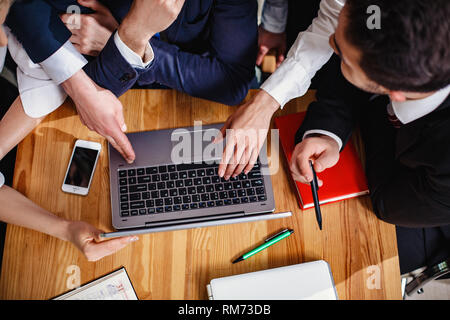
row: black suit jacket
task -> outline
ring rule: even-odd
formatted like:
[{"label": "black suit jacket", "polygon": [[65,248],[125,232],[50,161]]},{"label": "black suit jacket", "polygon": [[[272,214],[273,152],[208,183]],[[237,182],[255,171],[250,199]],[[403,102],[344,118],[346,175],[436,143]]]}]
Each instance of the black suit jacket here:
[{"label": "black suit jacket", "polygon": [[345,80],[340,71],[338,58],[334,56],[329,63],[330,77],[317,92],[317,100],[309,106],[305,120],[296,134],[296,143],[300,142],[305,132],[314,129],[320,129],[332,132],[341,138],[344,144],[348,141],[355,126],[359,124],[366,151],[366,170],[374,211],[379,218],[387,222],[408,227],[427,227],[450,224],[450,96],[433,112],[423,117],[395,129],[387,119],[388,97],[370,94],[358,89]]}]

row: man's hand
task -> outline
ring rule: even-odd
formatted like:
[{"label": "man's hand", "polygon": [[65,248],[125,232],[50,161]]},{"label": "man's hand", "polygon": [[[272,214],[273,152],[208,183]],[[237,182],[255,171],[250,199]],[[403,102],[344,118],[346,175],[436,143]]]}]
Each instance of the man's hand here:
[{"label": "man's hand", "polygon": [[258,45],[259,50],[257,56],[256,65],[260,66],[263,61],[263,59],[268,52],[273,48],[276,52],[276,67],[278,68],[280,64],[284,61],[285,57],[286,49],[286,33],[273,33],[266,30],[260,26],[259,28]]},{"label": "man's hand", "polygon": [[128,163],[132,163],[135,159],[135,154],[131,145],[127,137],[124,133],[127,129],[123,115],[123,108],[121,102],[108,90],[101,88],[88,77],[83,70],[79,70],[74,76],[62,83],[63,88],[71,97],[75,104],[81,120],[84,125],[106,138],[110,143],[125,159]]},{"label": "man's hand", "polygon": [[96,12],[92,14],[82,14],[80,17],[80,25],[73,25],[73,14],[62,14],[61,19],[72,33],[70,40],[81,54],[96,56],[101,52],[114,31],[118,28],[119,24],[108,9],[96,0],[78,0],[79,4]]},{"label": "man's hand", "polygon": [[138,240],[138,238],[134,236],[123,237],[105,241],[100,238],[102,231],[85,222],[79,221],[70,221],[67,229],[68,235],[65,237],[76,246],[86,257],[90,261],[96,261],[104,257],[112,254],[128,245],[130,243]]},{"label": "man's hand", "polygon": [[175,20],[178,16],[183,6],[185,0],[134,0],[131,8],[127,15],[121,24],[118,31],[121,39],[128,47],[142,57],[144,57],[145,49],[150,39],[157,33],[166,30]]},{"label": "man's hand", "polygon": [[[325,135],[321,135],[317,136],[313,136],[307,137],[301,142],[296,145],[291,159],[290,168],[294,180],[307,184],[311,182],[313,178],[313,174],[309,164],[309,160],[313,161],[314,168],[316,172],[321,172],[328,168],[332,167],[339,161],[339,144],[332,138]],[[318,180],[320,186],[324,183],[320,180]]]},{"label": "man's hand", "polygon": [[221,130],[221,135],[215,139],[216,144],[221,141],[226,136],[227,142],[223,152],[222,160],[219,166],[218,175],[228,180],[230,177],[234,177],[240,174],[243,170],[247,174],[253,167],[257,160],[260,151],[266,138],[269,128],[272,116],[279,107],[278,102],[267,93],[262,90],[257,94],[247,103],[241,106],[230,116]]}]

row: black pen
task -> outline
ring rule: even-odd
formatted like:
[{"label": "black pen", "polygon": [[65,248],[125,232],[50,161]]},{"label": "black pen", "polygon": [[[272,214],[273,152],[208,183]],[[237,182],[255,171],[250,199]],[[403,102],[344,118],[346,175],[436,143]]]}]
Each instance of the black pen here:
[{"label": "black pen", "polygon": [[313,178],[310,184],[311,184],[312,193],[314,202],[315,211],[316,217],[320,230],[322,230],[322,219],[319,201],[318,194],[318,189],[319,189],[317,177],[313,164],[311,160],[309,160],[309,163],[312,170],[313,176]]}]

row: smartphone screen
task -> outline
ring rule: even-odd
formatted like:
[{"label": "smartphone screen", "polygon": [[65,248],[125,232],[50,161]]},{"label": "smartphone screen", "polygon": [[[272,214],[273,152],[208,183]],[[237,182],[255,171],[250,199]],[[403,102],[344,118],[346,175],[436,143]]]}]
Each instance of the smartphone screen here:
[{"label": "smartphone screen", "polygon": [[93,173],[94,168],[99,150],[90,149],[82,147],[76,146],[73,155],[64,183],[70,185],[84,188],[88,188],[91,177]]}]

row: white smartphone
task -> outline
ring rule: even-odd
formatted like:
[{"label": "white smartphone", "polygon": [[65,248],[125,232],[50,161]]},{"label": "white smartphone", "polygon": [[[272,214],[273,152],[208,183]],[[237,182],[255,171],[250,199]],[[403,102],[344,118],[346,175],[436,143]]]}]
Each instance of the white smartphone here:
[{"label": "white smartphone", "polygon": [[88,193],[97,163],[98,158],[101,150],[101,144],[99,143],[82,140],[77,140],[74,147],[72,154],[65,176],[62,188],[64,192],[82,195],[87,195]]}]

